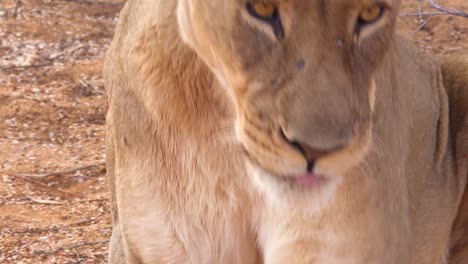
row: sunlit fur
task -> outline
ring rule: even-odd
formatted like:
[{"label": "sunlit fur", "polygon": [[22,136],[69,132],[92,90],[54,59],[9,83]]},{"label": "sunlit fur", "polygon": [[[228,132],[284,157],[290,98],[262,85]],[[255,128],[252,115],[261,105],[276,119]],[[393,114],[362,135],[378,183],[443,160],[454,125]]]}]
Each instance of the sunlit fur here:
[{"label": "sunlit fur", "polygon": [[[112,205],[113,231],[110,246],[109,263],[150,264],[156,263],[231,264],[323,264],[468,263],[466,181],[468,170],[468,61],[457,56],[440,62],[422,55],[410,44],[395,36],[394,29],[399,0],[381,0],[389,8],[379,20],[356,33],[356,17],[361,9],[375,4],[375,0],[272,0],[280,14],[284,35],[278,35],[269,24],[258,20],[246,11],[246,0],[128,0],[121,14],[115,37],[106,58],[105,76],[109,97],[109,112],[107,118],[107,156]],[[300,186],[293,177],[307,173],[308,163],[304,154],[284,138],[329,152],[315,159],[314,173],[323,177],[315,186]]]}]

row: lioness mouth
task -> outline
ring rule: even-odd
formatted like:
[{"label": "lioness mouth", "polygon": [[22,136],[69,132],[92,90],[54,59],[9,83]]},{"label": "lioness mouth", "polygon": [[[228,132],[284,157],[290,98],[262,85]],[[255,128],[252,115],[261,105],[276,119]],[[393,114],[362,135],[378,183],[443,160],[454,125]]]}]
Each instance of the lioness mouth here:
[{"label": "lioness mouth", "polygon": [[265,172],[268,177],[276,181],[293,186],[298,186],[303,187],[309,189],[313,188],[321,184],[326,180],[325,176],[318,174],[314,172],[315,161],[308,162],[308,169],[304,174],[300,174],[280,175],[267,170],[261,166],[259,162],[257,162],[255,158],[243,147],[243,150],[251,164],[257,167],[261,170]]},{"label": "lioness mouth", "polygon": [[317,186],[319,184],[324,180],[324,177],[320,175],[316,174],[312,172],[309,172],[303,175],[297,176],[294,177],[296,183],[302,186],[310,188],[311,187]]},{"label": "lioness mouth", "polygon": [[271,173],[267,173],[268,176],[274,180],[283,183],[281,184],[286,184],[292,187],[299,188],[297,187],[302,188],[308,190],[310,190],[316,188],[320,185],[321,185],[326,181],[326,177],[322,175],[312,172],[308,172],[304,174],[294,175],[276,175]]}]

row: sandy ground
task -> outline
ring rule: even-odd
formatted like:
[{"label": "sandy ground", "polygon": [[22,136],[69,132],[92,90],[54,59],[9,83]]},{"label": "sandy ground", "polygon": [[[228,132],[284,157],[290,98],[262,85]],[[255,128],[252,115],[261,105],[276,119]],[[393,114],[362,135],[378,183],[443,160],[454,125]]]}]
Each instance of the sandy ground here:
[{"label": "sandy ground", "polygon": [[[106,254],[111,227],[105,165],[105,117],[107,102],[102,76],[102,68],[105,52],[112,38],[119,11],[123,5],[123,0],[0,0],[0,263],[106,263]],[[434,16],[427,21],[427,17],[401,15],[398,27],[400,33],[416,42],[424,51],[438,53],[468,53],[468,19],[446,15]],[[468,0],[439,0],[440,4],[468,11]],[[413,14],[418,12],[417,0],[405,0],[401,14]],[[424,6],[423,12],[435,12]],[[422,20],[427,22],[421,27]]]}]

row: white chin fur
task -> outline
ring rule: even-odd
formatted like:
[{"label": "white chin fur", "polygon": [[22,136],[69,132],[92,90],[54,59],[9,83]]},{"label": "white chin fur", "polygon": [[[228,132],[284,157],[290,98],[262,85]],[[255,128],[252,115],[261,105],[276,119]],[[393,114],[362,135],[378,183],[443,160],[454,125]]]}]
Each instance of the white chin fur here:
[{"label": "white chin fur", "polygon": [[247,167],[254,185],[264,196],[267,202],[271,206],[287,212],[296,211],[300,211],[303,213],[313,215],[319,214],[322,210],[326,209],[335,196],[338,187],[341,181],[342,177],[327,177],[325,182],[311,188],[303,187],[286,182],[276,178],[256,165],[255,165],[247,161]]}]

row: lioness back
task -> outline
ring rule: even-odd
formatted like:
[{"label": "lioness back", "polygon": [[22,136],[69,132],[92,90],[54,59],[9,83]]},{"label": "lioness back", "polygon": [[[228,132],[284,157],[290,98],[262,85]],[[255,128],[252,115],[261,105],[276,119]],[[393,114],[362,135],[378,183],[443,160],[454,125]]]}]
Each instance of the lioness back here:
[{"label": "lioness back", "polygon": [[465,245],[467,217],[466,180],[468,172],[468,61],[451,59],[442,64],[421,54],[412,44],[397,37],[394,32],[399,0],[370,1],[364,0],[291,1],[223,0],[128,0],[121,14],[115,36],[106,57],[105,80],[109,95],[109,111],[107,117],[107,157],[112,206],[113,228],[108,263],[230,263],[275,264],[402,263],[415,264],[466,263],[468,255]]}]

